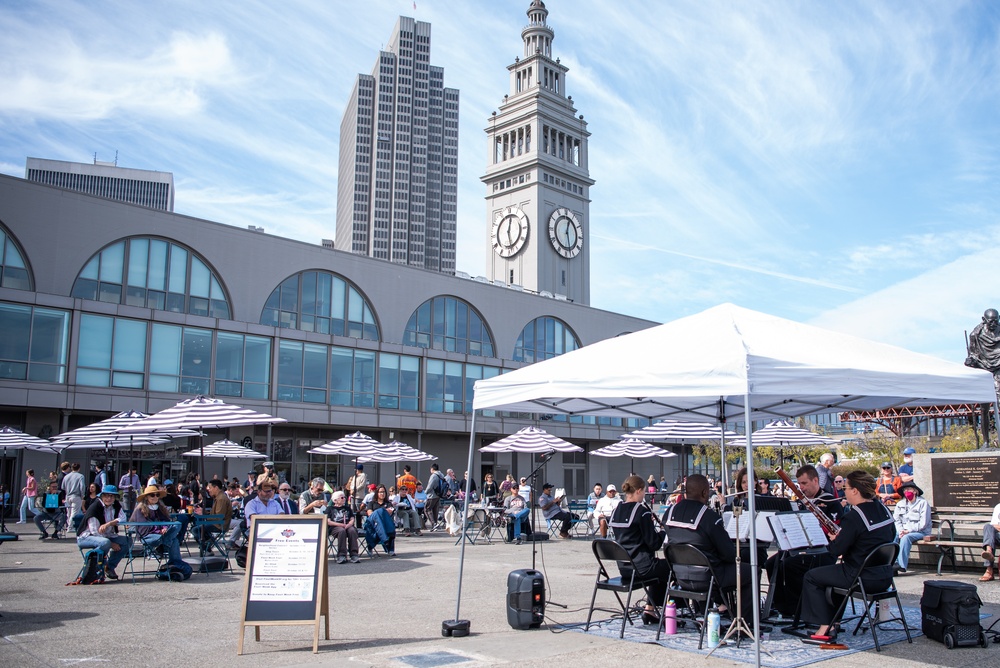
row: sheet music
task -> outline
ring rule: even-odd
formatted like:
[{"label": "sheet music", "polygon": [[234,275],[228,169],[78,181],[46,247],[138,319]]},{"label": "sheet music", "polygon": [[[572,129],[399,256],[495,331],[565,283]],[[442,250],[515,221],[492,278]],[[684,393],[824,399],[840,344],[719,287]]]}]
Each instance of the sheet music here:
[{"label": "sheet music", "polygon": [[[774,534],[766,518],[775,515],[770,511],[762,511],[757,513],[755,525],[755,536],[757,541],[764,542],[770,542],[774,540]],[[740,516],[739,529],[739,538],[744,541],[749,540],[749,532],[750,526],[749,513],[745,512]],[[726,511],[723,515],[724,525],[726,526],[729,537],[735,539],[736,535],[735,517],[732,512]]]},{"label": "sheet music", "polygon": [[789,550],[820,546],[828,544],[827,538],[815,516],[808,512],[799,512],[774,515],[768,519],[780,549],[788,551]]},{"label": "sheet music", "polygon": [[[742,541],[748,540],[749,536],[750,520],[749,513],[743,513],[739,519],[739,539]],[[736,530],[736,517],[731,513],[727,513],[730,517],[727,522],[726,526],[729,537],[734,539],[737,537]]]}]

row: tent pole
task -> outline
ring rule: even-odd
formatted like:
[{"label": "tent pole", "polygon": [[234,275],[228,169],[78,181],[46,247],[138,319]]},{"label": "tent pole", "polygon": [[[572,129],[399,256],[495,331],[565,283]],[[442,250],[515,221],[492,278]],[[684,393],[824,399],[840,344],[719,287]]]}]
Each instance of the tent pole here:
[{"label": "tent pole", "polygon": [[751,578],[753,598],[753,628],[755,659],[755,666],[759,668],[761,664],[760,615],[758,561],[756,543],[755,518],[756,520],[754,470],[752,451],[752,428],[750,395],[748,391],[744,397],[744,413],[746,429],[746,450],[748,479],[749,541],[749,547],[751,567]]},{"label": "tent pole", "polygon": [[[457,592],[456,599],[456,609],[454,619],[455,623],[460,620],[460,609],[465,551],[467,540],[467,533],[465,527],[469,502],[471,494],[466,493],[464,497],[463,510],[460,520],[462,529]],[[471,474],[474,454],[476,409],[473,409],[472,414],[467,469]]]}]

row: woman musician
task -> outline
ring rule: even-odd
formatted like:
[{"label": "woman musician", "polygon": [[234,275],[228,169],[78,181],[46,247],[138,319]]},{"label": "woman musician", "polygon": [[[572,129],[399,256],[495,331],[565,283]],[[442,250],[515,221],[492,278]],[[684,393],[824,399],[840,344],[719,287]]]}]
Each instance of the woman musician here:
[{"label": "woman musician", "polygon": [[[835,624],[840,620],[832,619],[839,601],[827,601],[826,588],[830,586],[848,587],[856,576],[866,556],[875,548],[883,544],[893,542],[897,534],[891,512],[881,503],[876,500],[876,481],[868,472],[858,470],[847,474],[845,482],[845,499],[854,508],[842,518],[840,531],[827,547],[830,555],[841,557],[841,563],[812,569],[805,575],[801,603],[801,619],[808,624],[819,625],[813,639],[832,642],[837,633]],[[862,575],[862,581],[868,591],[882,591],[892,583],[892,564],[866,569]]]},{"label": "woman musician", "polygon": [[[792,617],[795,613],[801,595],[803,578],[806,572],[815,567],[833,565],[834,559],[828,552],[816,553],[795,553],[780,551],[765,561],[769,584],[775,588],[771,606],[783,616]],[[785,483],[800,498],[809,499],[820,512],[824,513],[826,520],[832,523],[840,519],[843,509],[839,501],[821,491],[818,471],[814,465],[805,465],[796,470],[794,483],[790,477]],[[788,476],[784,471],[779,469],[776,473],[783,478]]]},{"label": "woman musician", "polygon": [[[747,467],[743,467],[737,472],[735,477],[736,483],[736,493],[731,496],[731,505],[734,509],[739,508],[746,510],[748,506],[749,477]],[[757,540],[758,568],[761,568],[767,559],[767,548],[771,542]],[[749,546],[743,542],[741,544],[741,559],[748,564],[750,560]],[[741,523],[755,521],[748,514],[740,518]]]},{"label": "woman musician", "polygon": [[[647,584],[654,601],[648,601],[643,617],[644,624],[659,624],[659,619],[655,613],[654,603],[660,603],[665,595],[670,571],[669,563],[655,555],[662,548],[666,535],[658,531],[654,521],[655,517],[644,501],[647,486],[641,477],[632,475],[625,480],[620,488],[626,500],[616,506],[612,514],[610,525],[613,529],[617,542],[630,554],[637,571],[636,575]],[[625,580],[632,575],[627,571],[622,568],[622,575]]]}]

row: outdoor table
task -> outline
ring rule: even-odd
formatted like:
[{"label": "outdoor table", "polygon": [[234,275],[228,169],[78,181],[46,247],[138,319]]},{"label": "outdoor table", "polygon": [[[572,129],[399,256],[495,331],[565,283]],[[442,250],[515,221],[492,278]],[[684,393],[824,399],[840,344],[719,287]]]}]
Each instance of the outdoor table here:
[{"label": "outdoor table", "polygon": [[[135,546],[139,527],[171,527],[175,526],[180,527],[181,523],[177,521],[130,522],[119,522],[118,527],[125,528],[125,535],[127,539],[126,551],[126,564],[125,568],[131,573],[133,585],[134,584],[136,575],[134,567],[134,563],[136,556],[133,549]],[[155,574],[156,570],[151,572],[144,570],[139,575]],[[143,544],[143,549],[141,555],[145,560],[145,547]]]}]

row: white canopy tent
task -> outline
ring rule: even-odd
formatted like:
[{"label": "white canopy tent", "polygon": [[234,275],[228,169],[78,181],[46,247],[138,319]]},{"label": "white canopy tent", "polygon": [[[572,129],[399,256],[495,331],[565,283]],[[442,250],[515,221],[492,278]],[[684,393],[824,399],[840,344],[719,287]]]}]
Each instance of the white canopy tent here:
[{"label": "white canopy tent", "polygon": [[[509,373],[475,382],[473,436],[475,429],[475,410],[492,409],[523,412],[713,421],[721,425],[740,417],[746,421],[829,412],[954,403],[988,403],[996,400],[990,373],[898,348],[744,309],[725,303],[701,313],[635,333],[601,341]],[[758,589],[755,551],[751,551],[753,587]],[[759,610],[755,610],[753,632],[759,638]],[[752,433],[747,439],[747,461],[752,461]],[[756,664],[760,664],[760,642],[756,644]],[[751,543],[756,539],[751,523]]]}]

